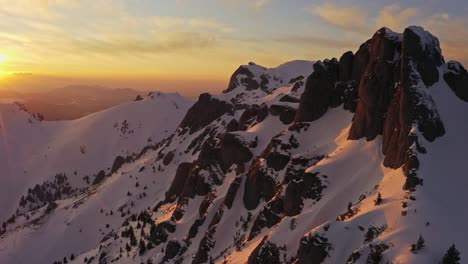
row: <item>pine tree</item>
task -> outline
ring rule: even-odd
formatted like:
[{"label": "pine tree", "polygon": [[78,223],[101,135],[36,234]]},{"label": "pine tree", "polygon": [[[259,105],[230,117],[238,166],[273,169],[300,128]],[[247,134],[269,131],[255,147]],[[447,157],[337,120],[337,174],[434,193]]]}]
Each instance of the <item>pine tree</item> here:
[{"label": "pine tree", "polygon": [[150,250],[154,248],[154,245],[150,242],[152,241],[148,241],[147,246],[147,250]]},{"label": "pine tree", "polygon": [[425,241],[422,236],[423,235],[420,235],[417,242],[416,246],[417,250],[420,250],[424,248],[425,246]]},{"label": "pine tree", "polygon": [[421,235],[420,235],[416,244],[412,244],[411,247],[410,252],[411,250],[411,252],[416,254],[417,252],[425,247],[425,241]]},{"label": "pine tree", "polygon": [[72,262],[75,258],[74,254],[71,254],[70,259]]},{"label": "pine tree", "polygon": [[294,230],[296,228],[297,222],[296,224],[296,220],[297,219],[293,218],[290,220],[290,224],[289,226],[290,230]]},{"label": "pine tree", "polygon": [[131,246],[135,246],[137,245],[137,241],[135,235],[134,236],[134,231],[132,226],[130,226],[129,232],[130,244]]},{"label": "pine tree", "polygon": [[374,200],[375,205],[380,205],[382,201],[382,197],[380,192],[379,192],[377,197],[375,201]]},{"label": "pine tree", "polygon": [[139,255],[143,255],[144,254],[146,250],[146,246],[144,240],[142,239],[140,240],[139,249]]},{"label": "pine tree", "polygon": [[452,245],[444,256],[442,260],[442,264],[460,264],[460,260],[461,260],[460,256],[460,252],[456,249],[455,244],[452,244]]},{"label": "pine tree", "polygon": [[131,250],[131,248],[129,244],[127,242],[125,247],[127,252],[130,252]]}]

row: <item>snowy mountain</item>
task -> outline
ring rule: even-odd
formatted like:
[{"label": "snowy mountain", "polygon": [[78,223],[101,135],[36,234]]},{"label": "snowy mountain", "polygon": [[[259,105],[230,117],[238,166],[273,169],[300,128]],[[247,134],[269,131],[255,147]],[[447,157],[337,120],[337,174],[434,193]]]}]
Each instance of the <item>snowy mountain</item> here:
[{"label": "snowy mountain", "polygon": [[398,34],[385,27],[379,30],[355,52],[346,52],[340,58],[314,62],[294,61],[270,69],[251,63],[239,67],[231,77],[228,87],[219,95],[201,94],[194,105],[177,95],[152,94],[143,100],[122,105],[75,121],[47,122],[32,116],[15,105],[2,106],[0,113],[2,139],[0,164],[2,169],[1,216],[5,221],[0,232],[0,263],[250,263],[441,263],[450,246],[455,245],[448,256],[454,259],[458,250],[463,260],[468,249],[466,240],[468,213],[463,209],[468,198],[465,162],[468,145],[468,72],[456,61],[445,62],[437,38],[421,28],[413,26]]}]

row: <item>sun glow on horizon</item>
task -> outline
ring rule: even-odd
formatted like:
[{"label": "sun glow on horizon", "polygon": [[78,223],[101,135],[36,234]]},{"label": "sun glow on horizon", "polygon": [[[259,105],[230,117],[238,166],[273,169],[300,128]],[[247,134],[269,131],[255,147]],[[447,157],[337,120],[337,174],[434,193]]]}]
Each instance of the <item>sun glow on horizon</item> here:
[{"label": "sun glow on horizon", "polygon": [[0,54],[0,63],[2,63],[6,61],[7,61],[8,57],[6,55],[2,54]]}]

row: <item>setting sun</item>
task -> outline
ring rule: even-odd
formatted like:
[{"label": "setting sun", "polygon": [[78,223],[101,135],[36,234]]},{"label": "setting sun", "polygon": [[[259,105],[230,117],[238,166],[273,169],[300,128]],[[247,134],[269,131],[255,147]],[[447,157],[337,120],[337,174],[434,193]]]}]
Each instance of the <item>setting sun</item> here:
[{"label": "setting sun", "polygon": [[5,62],[7,60],[7,56],[2,54],[0,54],[0,63]]}]

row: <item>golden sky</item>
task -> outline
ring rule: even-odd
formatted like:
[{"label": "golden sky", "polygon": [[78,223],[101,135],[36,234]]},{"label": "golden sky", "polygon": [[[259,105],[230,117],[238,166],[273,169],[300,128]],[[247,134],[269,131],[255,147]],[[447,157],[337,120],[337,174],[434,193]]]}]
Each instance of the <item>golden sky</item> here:
[{"label": "golden sky", "polygon": [[445,59],[456,59],[466,64],[468,60],[467,41],[468,32],[467,5],[464,1],[415,0],[402,2],[354,0],[350,1],[264,0],[14,0],[0,0],[0,85],[0,89],[33,90],[51,89],[70,84],[92,84],[116,87],[130,87],[148,90],[176,90],[194,94],[204,90],[216,92],[224,89],[231,73],[240,65],[251,61],[271,67],[289,60],[298,59],[316,60],[339,56],[347,50],[355,50],[379,28],[385,25],[398,32],[410,24],[422,25],[440,38]]}]

